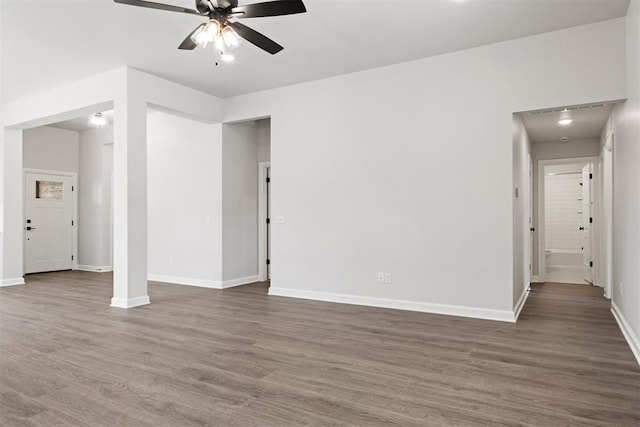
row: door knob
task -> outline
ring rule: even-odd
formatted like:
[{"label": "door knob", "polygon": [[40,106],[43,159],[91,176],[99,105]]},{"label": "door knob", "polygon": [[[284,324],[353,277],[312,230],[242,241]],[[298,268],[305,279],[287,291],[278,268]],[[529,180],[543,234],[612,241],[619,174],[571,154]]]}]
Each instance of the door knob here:
[{"label": "door knob", "polygon": [[585,228],[583,227],[579,227],[580,232],[581,231],[584,231]]},{"label": "door knob", "polygon": [[535,232],[535,227],[531,227],[530,230],[531,232]]},{"label": "door knob", "polygon": [[37,228],[28,226],[26,228],[27,231],[35,230]]}]

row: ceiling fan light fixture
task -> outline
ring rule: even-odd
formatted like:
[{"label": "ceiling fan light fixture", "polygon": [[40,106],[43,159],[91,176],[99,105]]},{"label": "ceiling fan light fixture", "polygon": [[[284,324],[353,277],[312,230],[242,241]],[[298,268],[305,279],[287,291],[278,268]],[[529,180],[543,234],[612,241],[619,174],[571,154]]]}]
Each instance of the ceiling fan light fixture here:
[{"label": "ceiling fan light fixture", "polygon": [[228,62],[232,62],[235,60],[235,56],[232,53],[228,52],[221,52],[220,56],[223,61]]},{"label": "ceiling fan light fixture", "polygon": [[227,50],[231,50],[237,48],[241,43],[241,39],[235,31],[231,27],[227,26],[222,31],[222,38],[227,48]]},{"label": "ceiling fan light fixture", "polygon": [[202,47],[206,47],[208,43],[213,42],[218,36],[220,28],[220,24],[215,20],[210,20],[210,22],[205,25],[200,27],[192,36],[191,38],[193,42]]},{"label": "ceiling fan light fixture", "polygon": [[101,114],[103,113],[98,112],[91,116],[89,120],[90,125],[94,126],[96,128],[102,128],[106,127],[107,123],[107,122],[106,118]]}]

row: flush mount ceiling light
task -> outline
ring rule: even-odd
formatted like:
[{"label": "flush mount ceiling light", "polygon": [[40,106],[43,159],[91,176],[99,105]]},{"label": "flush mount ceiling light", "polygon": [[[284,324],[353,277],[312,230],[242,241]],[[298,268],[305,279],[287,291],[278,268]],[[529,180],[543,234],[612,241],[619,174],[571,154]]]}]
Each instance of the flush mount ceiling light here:
[{"label": "flush mount ceiling light", "polygon": [[99,113],[96,113],[89,119],[89,123],[93,126],[97,128],[102,128],[106,127],[107,123],[107,119],[101,114],[103,113],[97,112]]},{"label": "flush mount ceiling light", "polygon": [[215,52],[226,62],[233,62],[234,56],[230,52],[238,47],[243,39],[271,54],[275,54],[283,50],[282,46],[260,33],[236,21],[238,19],[277,16],[302,13],[306,12],[306,8],[302,0],[279,0],[240,6],[238,6],[238,0],[195,0],[195,9],[141,0],[113,0],[117,3],[208,17],[208,22],[202,24],[189,34],[178,48],[182,50],[193,50],[199,46],[204,48],[211,44]]},{"label": "flush mount ceiling light", "polygon": [[557,123],[562,126],[566,126],[572,123],[572,120],[570,116],[569,110],[566,108],[561,112],[560,119]]}]

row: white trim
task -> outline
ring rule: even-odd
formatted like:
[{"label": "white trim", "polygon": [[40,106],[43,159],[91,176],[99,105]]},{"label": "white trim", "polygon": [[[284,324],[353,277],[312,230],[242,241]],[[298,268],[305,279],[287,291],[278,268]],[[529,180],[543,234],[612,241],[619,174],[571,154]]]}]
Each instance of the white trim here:
[{"label": "white trim", "polygon": [[537,275],[533,276],[531,276],[531,283],[542,283]]},{"label": "white trim", "polygon": [[620,310],[616,304],[612,300],[611,306],[611,310],[617,322],[622,333],[633,353],[638,363],[640,364],[640,339],[635,334],[633,330],[628,323]]},{"label": "white trim", "polygon": [[267,273],[266,262],[268,250],[267,248],[266,229],[266,219],[268,216],[266,199],[267,195],[267,186],[266,179],[268,175],[267,169],[270,168],[270,162],[259,162],[258,165],[258,273],[259,281],[267,281]]},{"label": "white trim", "polygon": [[222,289],[224,289],[232,287],[244,285],[261,281],[259,276],[257,275],[253,275],[255,276],[250,276],[242,278],[235,279],[224,281],[222,283]]},{"label": "white trim", "polygon": [[112,272],[114,267],[110,266],[103,266],[81,265],[76,265],[78,266],[74,269],[76,270],[94,272],[98,272],[102,273],[107,272]]},{"label": "white trim", "polygon": [[150,300],[148,295],[132,298],[119,298],[113,297],[111,301],[111,307],[122,308],[129,309],[127,308],[132,308],[144,305],[150,304]]},{"label": "white trim", "polygon": [[441,304],[418,302],[413,301],[359,296],[302,290],[283,288],[277,288],[271,287],[269,290],[269,296],[277,296],[298,298],[329,302],[405,310],[447,315],[482,319],[509,322],[515,322],[515,317],[514,312],[507,310],[499,310]]},{"label": "white trim", "polygon": [[[78,269],[78,198],[78,173],[66,171],[57,171],[27,168],[23,168],[23,188],[22,192],[23,202],[23,224],[26,224],[26,217],[27,213],[26,208],[26,174],[38,174],[60,176],[71,177],[73,190],[72,193],[72,220],[74,225],[72,227],[72,236],[71,249],[73,258],[71,268],[74,270]],[[24,242],[26,239],[26,230],[23,230],[23,272],[26,271],[26,245]]]},{"label": "white trim", "polygon": [[[538,227],[538,277],[540,281],[545,282],[545,277],[546,264],[545,257],[545,228],[544,179],[544,167],[549,165],[566,164],[579,164],[586,163],[597,164],[599,157],[580,157],[542,160],[538,160],[538,187],[537,191],[538,207],[537,223]],[[594,178],[594,186],[598,180],[599,179],[597,171],[595,169],[592,171]],[[596,215],[597,209],[597,204],[593,211],[593,215],[596,216],[596,221],[599,221]],[[593,233],[591,233],[592,249],[594,244],[593,237]],[[598,201],[594,200],[594,206]]]},{"label": "white trim", "polygon": [[6,287],[20,285],[25,285],[25,282],[23,277],[18,277],[20,278],[4,279],[0,282],[0,287]]},{"label": "white trim", "polygon": [[151,281],[174,284],[180,285],[200,287],[214,289],[224,289],[257,282],[261,282],[258,275],[224,281],[223,282],[203,279],[181,277],[164,275],[148,274],[148,280]]},{"label": "white trim", "polygon": [[173,276],[164,275],[148,274],[148,280],[151,281],[166,283],[191,286],[208,288],[215,289],[223,289],[222,282],[210,280],[202,279]]},{"label": "white trim", "polygon": [[514,318],[516,322],[522,310],[530,293],[530,283],[529,286],[524,291],[520,297],[514,308]]}]

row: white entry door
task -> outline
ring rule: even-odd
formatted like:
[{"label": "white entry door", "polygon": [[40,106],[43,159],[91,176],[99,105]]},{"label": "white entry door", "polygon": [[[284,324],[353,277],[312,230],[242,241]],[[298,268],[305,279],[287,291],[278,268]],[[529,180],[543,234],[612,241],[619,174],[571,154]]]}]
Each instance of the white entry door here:
[{"label": "white entry door", "polygon": [[582,232],[583,269],[583,279],[589,283],[593,283],[592,265],[591,229],[593,220],[592,213],[592,165],[588,164],[582,168],[582,225],[580,228]]},{"label": "white entry door", "polygon": [[25,273],[32,273],[63,270],[71,269],[73,264],[72,233],[73,210],[72,177],[46,174],[27,173],[25,177],[25,192],[26,196],[25,217]]}]

